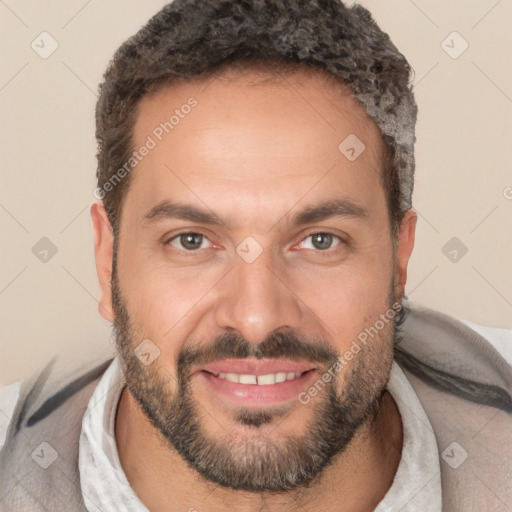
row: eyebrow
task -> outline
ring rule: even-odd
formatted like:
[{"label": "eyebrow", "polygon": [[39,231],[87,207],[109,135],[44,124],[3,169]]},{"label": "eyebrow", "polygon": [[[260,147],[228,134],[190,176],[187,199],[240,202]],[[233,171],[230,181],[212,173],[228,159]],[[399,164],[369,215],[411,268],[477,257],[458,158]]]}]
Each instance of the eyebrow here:
[{"label": "eyebrow", "polygon": [[[337,198],[324,201],[316,205],[310,205],[295,214],[290,220],[290,224],[295,227],[325,220],[337,217],[346,217],[359,219],[363,219],[369,216],[368,210],[348,199],[342,198]],[[170,201],[165,199],[153,207],[143,216],[143,223],[147,225],[155,223],[165,219],[177,219],[190,221],[213,226],[230,226],[230,222],[225,222],[219,217],[213,213],[199,208],[191,204]]]}]

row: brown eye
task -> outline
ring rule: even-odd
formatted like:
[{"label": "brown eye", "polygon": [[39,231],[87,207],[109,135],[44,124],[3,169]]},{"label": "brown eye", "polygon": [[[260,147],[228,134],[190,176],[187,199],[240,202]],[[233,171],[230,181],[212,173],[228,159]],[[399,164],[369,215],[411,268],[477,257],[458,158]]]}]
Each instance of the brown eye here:
[{"label": "brown eye", "polygon": [[[205,236],[199,233],[188,232],[179,234],[170,239],[167,243],[170,244],[179,249],[184,249],[189,252],[196,251],[201,248],[202,242],[207,239]],[[177,242],[176,244],[173,242]]]}]

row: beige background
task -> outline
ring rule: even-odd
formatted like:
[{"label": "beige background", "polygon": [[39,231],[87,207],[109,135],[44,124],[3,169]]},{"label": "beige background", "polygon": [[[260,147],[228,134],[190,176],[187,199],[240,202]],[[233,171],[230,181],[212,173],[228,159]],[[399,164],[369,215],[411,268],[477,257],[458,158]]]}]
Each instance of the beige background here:
[{"label": "beige background", "polygon": [[[50,0],[43,2],[23,0],[1,0],[0,7],[1,68],[0,73],[1,172],[0,217],[2,232],[0,286],[1,329],[0,385],[27,375],[60,352],[75,360],[100,348],[112,351],[111,328],[97,313],[98,288],[95,271],[89,208],[93,201],[95,163],[94,112],[97,85],[114,50],[167,2],[159,0]],[[445,2],[394,0],[363,0],[365,5],[414,67],[416,97],[419,107],[415,207],[420,216],[416,248],[411,262],[407,294],[413,300],[464,319],[494,327],[512,327],[512,151],[512,75],[510,61],[512,46],[512,0],[452,0]],[[30,46],[44,30],[58,42],[58,48],[48,59],[42,59]],[[470,46],[457,60],[447,54],[441,44],[455,30]],[[44,264],[31,251],[42,237],[48,237],[59,251]],[[442,251],[443,246],[455,236],[469,249],[455,264]],[[462,50],[463,39],[452,35],[446,41],[451,53]]]}]

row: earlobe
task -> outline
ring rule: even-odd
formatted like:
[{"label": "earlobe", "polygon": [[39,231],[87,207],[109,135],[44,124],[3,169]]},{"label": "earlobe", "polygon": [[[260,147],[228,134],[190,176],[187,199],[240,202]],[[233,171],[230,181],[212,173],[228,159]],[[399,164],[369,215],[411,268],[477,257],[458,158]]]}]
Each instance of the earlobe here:
[{"label": "earlobe", "polygon": [[408,263],[414,247],[415,237],[415,232],[417,221],[417,214],[410,208],[404,215],[397,238],[398,238],[397,253],[397,278],[398,282],[396,283],[397,289],[397,297],[402,298],[407,280],[407,273]]},{"label": "earlobe", "polygon": [[102,201],[98,201],[92,205],[90,212],[92,220],[94,235],[94,244],[96,267],[100,288],[99,312],[108,322],[114,322],[114,313],[112,305],[112,293],[111,284],[112,268],[113,246],[113,231]]}]

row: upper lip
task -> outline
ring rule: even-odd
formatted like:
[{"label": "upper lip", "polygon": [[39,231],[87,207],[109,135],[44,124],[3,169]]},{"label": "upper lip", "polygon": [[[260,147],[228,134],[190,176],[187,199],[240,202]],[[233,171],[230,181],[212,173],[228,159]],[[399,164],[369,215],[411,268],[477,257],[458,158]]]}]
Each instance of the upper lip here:
[{"label": "upper lip", "polygon": [[204,371],[215,374],[226,373],[232,373],[244,375],[253,375],[257,376],[281,372],[303,372],[315,369],[315,367],[312,363],[296,361],[289,359],[259,359],[252,358],[248,359],[226,359],[212,362],[197,368],[197,372]]}]

